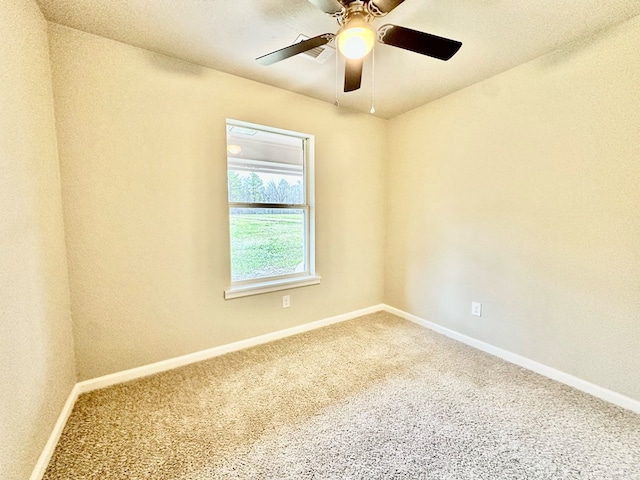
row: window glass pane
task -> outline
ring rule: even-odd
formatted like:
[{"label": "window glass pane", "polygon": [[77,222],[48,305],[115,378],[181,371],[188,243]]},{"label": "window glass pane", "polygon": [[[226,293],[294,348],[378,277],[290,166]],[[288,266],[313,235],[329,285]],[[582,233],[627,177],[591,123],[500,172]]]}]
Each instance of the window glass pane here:
[{"label": "window glass pane", "polygon": [[298,273],[306,271],[304,246],[305,242],[305,210],[299,209],[230,208],[231,252],[231,259],[232,281],[239,281]]},{"label": "window glass pane", "polygon": [[233,125],[227,125],[227,136],[228,188],[230,202],[292,204],[305,204],[303,173],[304,157],[303,139],[298,137]]},{"label": "window glass pane", "polygon": [[270,173],[230,168],[228,172],[229,202],[289,204],[303,204],[304,200],[302,172],[298,175]]}]

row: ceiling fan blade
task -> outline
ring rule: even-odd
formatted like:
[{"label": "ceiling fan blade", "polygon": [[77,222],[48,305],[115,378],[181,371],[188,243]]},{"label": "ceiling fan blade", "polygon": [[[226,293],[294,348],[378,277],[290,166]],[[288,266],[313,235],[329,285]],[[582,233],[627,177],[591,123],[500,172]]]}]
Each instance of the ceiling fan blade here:
[{"label": "ceiling fan blade", "polygon": [[462,46],[461,42],[399,26],[387,24],[378,29],[378,41],[381,43],[401,48],[418,53],[443,60],[449,60]]},{"label": "ceiling fan blade", "polygon": [[256,61],[264,65],[270,65],[277,62],[326,44],[330,42],[336,36],[333,34],[323,34],[294,44],[256,58]]},{"label": "ceiling fan blade", "polygon": [[375,16],[383,16],[390,12],[398,6],[404,2],[404,0],[370,0],[369,5],[369,11]]},{"label": "ceiling fan blade", "polygon": [[321,10],[328,14],[333,15],[341,13],[343,9],[343,5],[336,0],[307,0]]},{"label": "ceiling fan blade", "polygon": [[363,68],[363,59],[345,59],[345,71],[344,92],[350,92],[359,89],[361,85],[361,81]]}]

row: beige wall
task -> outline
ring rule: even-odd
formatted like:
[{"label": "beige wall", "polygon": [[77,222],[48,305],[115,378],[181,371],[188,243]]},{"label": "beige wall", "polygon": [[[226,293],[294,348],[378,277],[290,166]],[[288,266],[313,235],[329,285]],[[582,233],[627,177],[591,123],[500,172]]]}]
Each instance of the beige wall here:
[{"label": "beige wall", "polygon": [[[390,153],[388,165],[388,204],[386,263],[386,301],[395,307],[631,397],[640,400],[640,166],[640,57],[636,48],[640,34],[640,16],[627,23],[403,115],[390,122]],[[470,315],[471,300],[484,303],[481,319]]]},{"label": "beige wall", "polygon": [[30,475],[75,381],[68,284],[63,230],[50,68],[46,24],[35,2],[22,0],[5,0],[0,3],[0,160],[0,477],[4,480],[24,480]]},{"label": "beige wall", "polygon": [[[636,271],[640,263],[638,101],[639,62],[632,48],[640,27],[637,18],[598,37],[520,67],[387,122],[366,115],[347,113],[315,100],[56,25],[49,25],[74,328],[79,379],[86,379],[366,307],[383,301],[451,328],[638,399],[640,382],[630,373],[638,369],[640,295]],[[4,3],[3,37],[22,31],[21,42],[3,42],[2,58],[8,66],[2,81],[3,97],[3,160],[10,175],[2,176],[3,230],[3,317],[23,320],[3,323],[3,378],[35,395],[60,382],[62,386],[33,421],[50,425],[73,381],[64,251],[60,224],[55,145],[44,20],[32,4]],[[228,285],[228,236],[226,212],[224,121],[227,117],[316,134],[317,144],[317,270],[323,278],[321,285],[292,290],[292,309],[280,309],[281,292],[225,301],[221,293]],[[481,320],[468,314],[471,300],[485,304]],[[19,407],[31,415],[38,402]],[[21,436],[30,426],[17,420]]]},{"label": "beige wall", "polygon": [[[56,111],[77,362],[80,379],[86,379],[348,312],[380,303],[383,297],[384,189],[383,167],[386,156],[386,122],[368,115],[344,113],[325,103],[53,24],[50,31]],[[323,277],[320,285],[290,290],[292,308],[283,311],[280,292],[224,301],[223,292],[229,283],[225,129],[226,117],[314,134],[316,138],[317,272]]]},{"label": "beige wall", "polygon": [[[59,26],[49,25],[66,233],[63,229],[46,23],[34,2],[11,0],[0,3],[0,167],[0,314],[0,478],[21,479],[29,476],[75,380],[72,336],[81,380],[366,307],[383,301],[448,327],[640,400],[640,279],[640,61],[634,49],[640,33],[640,17],[587,41],[544,57],[387,122],[366,115],[345,113],[318,101]],[[225,180],[224,121],[228,117],[316,134],[317,154],[317,266],[322,285],[292,290],[292,309],[280,309],[281,292],[223,301],[229,271]],[[482,319],[468,314],[471,300],[484,303]],[[73,333],[69,316],[69,280],[72,288]],[[67,280],[66,235],[70,273]]]}]

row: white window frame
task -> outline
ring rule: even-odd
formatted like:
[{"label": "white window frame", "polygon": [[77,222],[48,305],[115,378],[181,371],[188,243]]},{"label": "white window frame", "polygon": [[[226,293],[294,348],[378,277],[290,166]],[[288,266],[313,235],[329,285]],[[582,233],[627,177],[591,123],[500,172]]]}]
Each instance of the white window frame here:
[{"label": "white window frame", "polygon": [[[277,204],[253,202],[228,202],[229,240],[231,242],[230,221],[231,221],[231,208],[257,208],[280,209],[302,210],[306,211],[305,237],[305,260],[306,270],[302,272],[271,277],[238,281],[230,281],[230,287],[224,291],[224,299],[229,299],[318,284],[322,278],[316,274],[315,267],[315,196],[314,165],[315,139],[314,135],[231,119],[226,119],[226,126],[235,126],[300,138],[303,142],[303,178],[304,204]],[[231,243],[229,243],[229,258],[231,261]],[[231,279],[231,264],[230,262],[229,278]],[[229,198],[228,183],[227,184],[227,199]],[[227,158],[227,172],[229,162]]]}]

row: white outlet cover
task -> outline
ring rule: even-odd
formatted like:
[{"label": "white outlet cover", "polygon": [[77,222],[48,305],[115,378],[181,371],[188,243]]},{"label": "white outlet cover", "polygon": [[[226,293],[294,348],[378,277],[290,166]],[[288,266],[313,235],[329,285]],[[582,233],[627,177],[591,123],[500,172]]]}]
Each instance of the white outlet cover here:
[{"label": "white outlet cover", "polygon": [[472,302],[471,307],[471,313],[472,315],[480,317],[482,314],[482,304],[478,302]]}]

